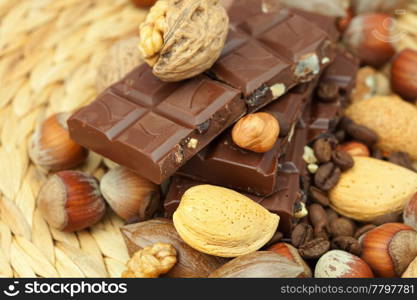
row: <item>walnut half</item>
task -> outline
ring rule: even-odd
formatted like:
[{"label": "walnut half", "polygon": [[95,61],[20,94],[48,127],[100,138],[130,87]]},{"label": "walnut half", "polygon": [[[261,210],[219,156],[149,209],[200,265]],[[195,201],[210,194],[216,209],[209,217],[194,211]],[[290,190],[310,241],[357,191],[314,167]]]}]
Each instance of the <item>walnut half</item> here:
[{"label": "walnut half", "polygon": [[201,73],[210,68],[218,58],[224,46],[228,30],[228,16],[220,0],[159,0],[151,9],[146,20],[140,27],[140,41],[139,48],[148,64],[153,68],[154,75],[165,81],[178,81],[192,77]]},{"label": "walnut half", "polygon": [[167,273],[176,264],[177,260],[177,253],[175,249],[172,245],[168,244],[161,243],[157,243],[136,252],[131,258],[127,264],[128,269],[122,273],[122,278],[157,278],[159,275]]}]

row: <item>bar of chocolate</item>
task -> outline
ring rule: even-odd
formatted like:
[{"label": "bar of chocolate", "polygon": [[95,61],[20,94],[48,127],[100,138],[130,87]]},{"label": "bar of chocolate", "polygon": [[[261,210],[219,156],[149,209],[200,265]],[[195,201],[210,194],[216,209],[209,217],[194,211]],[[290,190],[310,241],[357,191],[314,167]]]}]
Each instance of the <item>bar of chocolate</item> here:
[{"label": "bar of chocolate", "polygon": [[154,77],[150,68],[145,65],[141,65],[120,81],[105,91],[91,104],[75,113],[68,121],[71,138],[90,149],[122,165],[132,169],[144,177],[156,183],[160,183],[175,172],[178,168],[215,138],[219,133],[223,131],[246,113],[246,108],[241,99],[238,91],[228,86],[204,76],[200,76],[180,83],[169,83],[163,82]]},{"label": "bar of chocolate", "polygon": [[288,141],[292,138],[294,127],[300,118],[308,101],[310,100],[315,83],[305,84],[303,89],[299,88],[291,91],[262,110],[275,116],[279,122],[281,130],[280,135],[273,149],[265,153],[257,153],[240,148],[233,143],[231,136],[231,130],[227,131],[187,162],[183,167],[179,169],[178,174],[199,181],[231,188],[243,192],[263,196],[270,195],[279,189],[279,184],[276,174],[282,168],[286,168],[285,164],[280,163],[280,157],[287,151]]},{"label": "bar of chocolate", "polygon": [[330,101],[337,99],[341,101],[343,105],[347,104],[349,98],[356,83],[356,79],[359,68],[359,60],[343,49],[337,49],[336,56],[332,64],[324,71],[320,79],[320,82],[318,88],[318,96],[323,101]]},{"label": "bar of chocolate", "polygon": [[324,71],[317,89],[318,96],[314,101],[316,102],[313,107],[309,135],[309,142],[326,133],[333,132],[337,125],[342,115],[342,108],[347,102],[355,85],[357,73],[359,68],[359,61],[345,51],[339,49],[334,62]]},{"label": "bar of chocolate", "polygon": [[[279,191],[272,195],[267,197],[261,197],[249,194],[244,194],[270,211],[279,215],[280,219],[278,230],[287,235],[290,233],[293,223],[294,204],[301,198],[300,179],[301,169],[304,165],[302,157],[306,143],[308,127],[305,123],[301,122],[297,129],[293,139],[283,161],[283,166],[275,175],[280,186]],[[178,206],[182,196],[186,190],[193,186],[198,185],[203,183],[199,181],[179,176],[174,176],[164,202],[164,213],[165,217],[171,217]],[[229,174],[231,177],[235,174]]]},{"label": "bar of chocolate", "polygon": [[136,172],[140,175],[158,184],[172,175],[191,158],[238,119],[245,114],[259,109],[283,94],[292,86],[301,82],[310,81],[317,77],[321,70],[331,62],[334,56],[334,48],[326,33],[313,24],[287,10],[283,10],[278,13],[257,14],[236,25],[236,31],[232,29],[225,47],[222,56],[209,72],[211,78],[204,75],[178,83],[170,83],[162,82],[153,75],[150,68],[144,65],[139,66],[123,79],[106,90],[91,104],[75,113],[68,121],[71,138],[80,144]]},{"label": "bar of chocolate", "polygon": [[231,29],[223,51],[220,58],[211,69],[207,72],[210,76],[238,89],[243,93],[243,97],[248,106],[249,112],[255,111],[282,95],[297,84],[310,81],[318,77],[320,72],[332,62],[335,54],[333,45],[327,33],[311,22],[287,9],[283,9],[278,12],[270,13],[260,13],[249,15],[245,9],[243,15],[247,16],[243,19],[235,10],[242,12],[241,5],[230,7],[229,13],[231,17]]}]

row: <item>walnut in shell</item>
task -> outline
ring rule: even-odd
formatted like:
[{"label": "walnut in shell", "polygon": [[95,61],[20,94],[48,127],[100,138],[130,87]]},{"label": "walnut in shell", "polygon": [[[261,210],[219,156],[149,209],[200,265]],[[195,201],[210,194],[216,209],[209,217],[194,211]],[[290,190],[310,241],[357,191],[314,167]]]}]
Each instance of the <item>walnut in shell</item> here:
[{"label": "walnut in shell", "polygon": [[146,20],[140,27],[140,39],[139,48],[146,61],[153,69],[154,75],[165,81],[178,81],[192,77],[201,73],[210,68],[218,58],[224,46],[228,30],[228,16],[220,0],[159,0],[151,9]]}]

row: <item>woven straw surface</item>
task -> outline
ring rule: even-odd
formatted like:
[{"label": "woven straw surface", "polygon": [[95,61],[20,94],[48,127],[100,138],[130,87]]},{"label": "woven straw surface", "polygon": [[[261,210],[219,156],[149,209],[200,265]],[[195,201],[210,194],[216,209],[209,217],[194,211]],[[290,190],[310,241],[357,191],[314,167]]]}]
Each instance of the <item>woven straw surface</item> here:
[{"label": "woven straw surface", "polygon": [[[36,196],[47,175],[33,165],[27,155],[28,141],[35,127],[48,116],[56,112],[71,111],[88,103],[96,97],[95,79],[98,66],[108,50],[117,40],[136,34],[138,25],[145,17],[146,11],[134,8],[127,0],[0,0],[0,277],[119,277],[124,269],[128,254],[119,231],[122,221],[109,210],[104,220],[88,230],[75,233],[63,233],[48,227],[36,207]],[[409,47],[417,49],[417,0],[405,13],[399,17],[399,25],[403,34],[398,43],[400,48]],[[81,168],[99,178],[105,173],[101,157],[91,153],[87,164]]]}]

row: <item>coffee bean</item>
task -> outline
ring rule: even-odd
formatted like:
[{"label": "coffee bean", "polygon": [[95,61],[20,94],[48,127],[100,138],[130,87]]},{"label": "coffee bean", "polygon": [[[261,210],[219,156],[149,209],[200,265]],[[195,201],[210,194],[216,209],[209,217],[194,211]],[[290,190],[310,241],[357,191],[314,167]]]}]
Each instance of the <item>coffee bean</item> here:
[{"label": "coffee bean", "polygon": [[333,221],[335,219],[339,217],[339,216],[334,210],[330,208],[326,208],[326,212],[327,218],[329,223]]},{"label": "coffee bean", "polygon": [[284,236],[281,232],[277,231],[272,237],[271,240],[264,246],[269,246],[274,244],[282,240]]},{"label": "coffee bean", "polygon": [[324,221],[328,224],[327,215],[324,209],[320,204],[314,203],[315,204],[311,204],[308,208],[310,221],[313,226],[314,227],[321,222]]},{"label": "coffee bean", "polygon": [[346,130],[347,126],[348,126],[354,122],[349,118],[345,116],[343,116],[340,120],[339,124],[338,125],[339,128],[343,130]]},{"label": "coffee bean", "polygon": [[353,221],[349,219],[341,217],[333,220],[330,223],[330,230],[333,236],[333,237],[346,236],[353,236],[355,231],[355,227],[356,227]]},{"label": "coffee bean", "polygon": [[336,167],[333,163],[329,162],[319,167],[319,168],[315,174],[314,178],[314,182],[317,187],[324,191],[328,191],[337,185],[338,182],[340,178],[341,172],[340,168]]},{"label": "coffee bean", "polygon": [[386,223],[390,223],[401,222],[401,218],[402,214],[401,212],[392,212],[394,213],[389,213],[378,217],[372,220],[372,224],[376,225],[378,226]]},{"label": "coffee bean", "polygon": [[329,239],[330,235],[330,228],[328,223],[327,220],[325,220],[318,222],[314,227],[314,237],[317,238],[323,238],[327,240]]},{"label": "coffee bean", "polygon": [[346,131],[341,129],[339,130],[337,130],[334,134],[339,143],[343,143],[346,139]]},{"label": "coffee bean", "polygon": [[376,225],[372,224],[368,224],[361,227],[356,230],[353,237],[357,239],[358,239],[364,234],[373,229],[377,227]]},{"label": "coffee bean", "polygon": [[412,162],[410,156],[409,157],[408,153],[402,152],[394,152],[389,155],[388,160],[390,162],[414,171],[413,167],[412,166]]},{"label": "coffee bean", "polygon": [[332,156],[332,147],[330,143],[327,139],[321,138],[317,140],[314,143],[313,147],[314,153],[319,163],[326,163],[330,161]]},{"label": "coffee bean", "polygon": [[321,101],[326,102],[332,102],[334,101],[338,98],[339,94],[339,88],[337,84],[330,82],[324,82],[319,85],[317,94]]},{"label": "coffee bean", "polygon": [[309,190],[309,193],[311,197],[314,202],[326,207],[327,206],[329,205],[329,199],[326,193],[317,188],[318,187],[311,186]]},{"label": "coffee bean", "polygon": [[352,123],[350,123],[346,128],[347,133],[353,138],[366,144],[370,146],[374,145],[378,140],[378,135],[372,130],[364,126],[358,124]]},{"label": "coffee bean", "polygon": [[354,161],[351,155],[348,153],[344,151],[341,151],[337,150],[332,153],[332,160],[335,165],[339,167],[342,171],[346,171],[350,169],[354,166]]},{"label": "coffee bean", "polygon": [[331,244],[332,248],[332,249],[339,250],[343,250],[348,252],[357,256],[360,256],[362,249],[362,248],[358,240],[350,236],[340,236],[333,239]]},{"label": "coffee bean", "polygon": [[311,225],[304,223],[298,223],[294,228],[291,234],[291,243],[297,248],[313,239],[313,229]]},{"label": "coffee bean", "polygon": [[372,157],[378,159],[382,160],[384,159],[384,155],[383,155],[382,151],[376,148],[373,148],[372,151]]},{"label": "coffee bean", "polygon": [[315,239],[310,241],[304,244],[299,248],[299,252],[301,256],[305,259],[317,259],[327,252],[330,248],[330,242],[327,240],[323,238],[317,238]]}]

